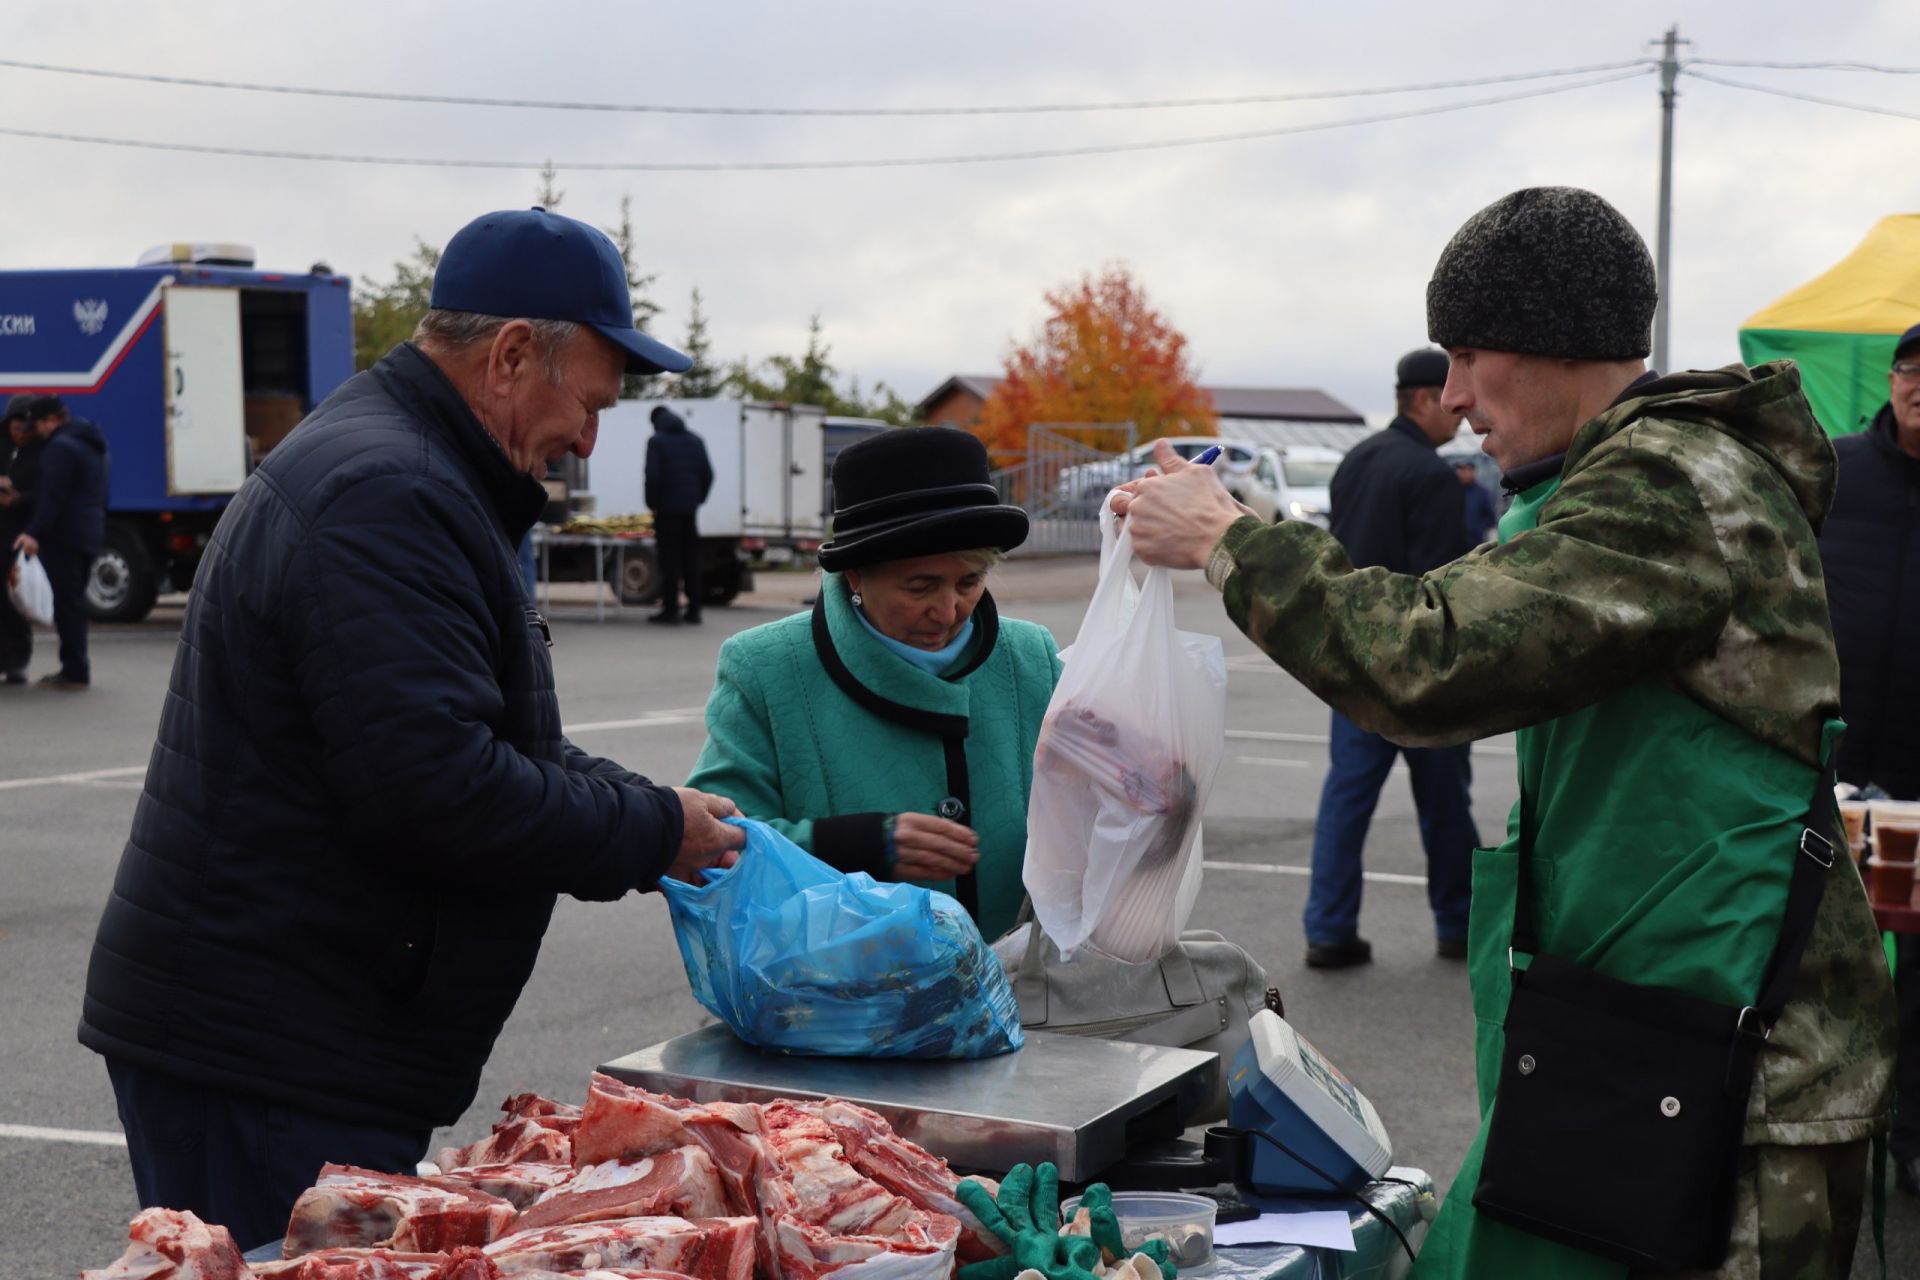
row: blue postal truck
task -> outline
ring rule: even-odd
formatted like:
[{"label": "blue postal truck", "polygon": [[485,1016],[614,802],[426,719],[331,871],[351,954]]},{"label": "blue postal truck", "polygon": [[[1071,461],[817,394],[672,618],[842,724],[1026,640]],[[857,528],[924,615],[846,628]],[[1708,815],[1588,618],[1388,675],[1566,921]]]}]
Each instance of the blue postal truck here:
[{"label": "blue postal truck", "polygon": [[15,392],[59,394],[74,415],[98,422],[112,452],[106,538],[87,587],[88,610],[100,621],[135,621],[145,616],[162,590],[186,590],[220,513],[257,462],[354,369],[350,281],[320,263],[304,274],[255,271],[251,251],[241,246],[177,244],[149,251],[135,267],[0,271],[0,399]]}]

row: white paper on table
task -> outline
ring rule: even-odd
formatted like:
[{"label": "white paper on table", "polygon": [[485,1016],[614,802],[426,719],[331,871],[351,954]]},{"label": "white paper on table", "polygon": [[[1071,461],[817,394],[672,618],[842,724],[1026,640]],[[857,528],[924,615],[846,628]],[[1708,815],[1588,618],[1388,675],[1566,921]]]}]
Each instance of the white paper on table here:
[{"label": "white paper on table", "polygon": [[1265,1244],[1287,1244],[1352,1251],[1356,1248],[1349,1214],[1342,1210],[1265,1213],[1254,1219],[1215,1225],[1214,1242],[1216,1247]]}]

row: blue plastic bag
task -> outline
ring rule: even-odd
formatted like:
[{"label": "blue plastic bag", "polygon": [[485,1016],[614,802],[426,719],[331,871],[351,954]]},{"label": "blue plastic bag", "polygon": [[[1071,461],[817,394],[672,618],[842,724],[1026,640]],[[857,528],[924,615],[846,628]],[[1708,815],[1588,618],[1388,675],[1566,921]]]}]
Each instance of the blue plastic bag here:
[{"label": "blue plastic bag", "polygon": [[661,880],[694,996],[745,1041],[766,1050],[805,1055],[978,1059],[1014,1050],[1023,1044],[1018,1007],[1002,966],[960,904],[946,895],[908,884],[878,882],[864,873],[844,874],[807,853],[764,823],[736,818],[749,839],[733,869],[706,872],[708,884],[697,887],[667,877]]}]

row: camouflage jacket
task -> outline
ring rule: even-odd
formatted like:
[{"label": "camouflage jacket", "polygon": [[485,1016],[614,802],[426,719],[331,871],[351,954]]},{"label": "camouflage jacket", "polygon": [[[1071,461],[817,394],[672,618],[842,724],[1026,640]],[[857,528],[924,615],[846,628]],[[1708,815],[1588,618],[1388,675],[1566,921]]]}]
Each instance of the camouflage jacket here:
[{"label": "camouflage jacket", "polygon": [[[1210,568],[1236,625],[1312,691],[1363,727],[1409,745],[1445,745],[1552,721],[1639,686],[1662,683],[1723,721],[1809,767],[1819,763],[1822,725],[1838,711],[1838,676],[1815,534],[1833,496],[1834,451],[1808,410],[1794,366],[1783,363],[1668,376],[1638,389],[1579,429],[1535,528],[1418,577],[1353,567],[1332,537],[1303,522],[1268,526],[1242,519],[1223,538]],[[1829,886],[1792,1002],[1762,1063],[1756,1090],[1753,1139],[1804,1143],[1853,1140],[1884,1123],[1890,1080],[1892,1021],[1890,985],[1857,875],[1844,862]]]}]

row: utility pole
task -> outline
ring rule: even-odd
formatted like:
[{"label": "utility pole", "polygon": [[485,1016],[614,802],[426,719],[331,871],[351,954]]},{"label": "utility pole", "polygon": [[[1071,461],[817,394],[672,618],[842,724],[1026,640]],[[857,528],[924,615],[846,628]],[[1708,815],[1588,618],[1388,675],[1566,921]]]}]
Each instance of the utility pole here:
[{"label": "utility pole", "polygon": [[1660,63],[1662,120],[1656,255],[1656,267],[1658,298],[1654,322],[1653,367],[1663,373],[1669,372],[1669,321],[1671,309],[1671,226],[1673,122],[1676,95],[1675,84],[1679,67],[1676,57],[1676,46],[1688,42],[1678,39],[1676,23],[1665,33],[1662,59]]}]

